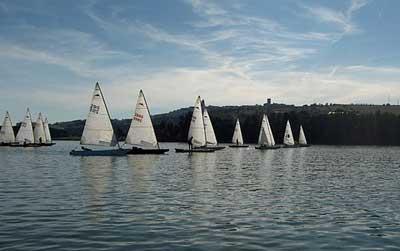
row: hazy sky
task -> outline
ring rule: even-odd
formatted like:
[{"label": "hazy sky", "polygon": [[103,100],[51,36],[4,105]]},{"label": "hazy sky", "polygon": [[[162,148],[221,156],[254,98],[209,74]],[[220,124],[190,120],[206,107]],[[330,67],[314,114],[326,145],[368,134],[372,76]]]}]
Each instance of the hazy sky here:
[{"label": "hazy sky", "polygon": [[293,104],[328,103],[369,103],[382,104],[390,98],[394,105],[400,97],[400,48],[399,16],[400,0],[378,0],[309,1],[294,0],[280,1],[252,0],[220,0],[216,1],[182,0],[155,1],[149,0],[88,1],[0,0],[0,112],[10,111],[14,123],[22,119],[26,106],[30,107],[35,118],[38,111],[48,114],[50,122],[85,118],[95,82],[100,82],[112,115],[117,118],[129,117],[136,102],[138,91],[142,88],[153,113],[166,112],[180,107],[193,105],[196,96],[201,95],[210,105],[263,104],[267,97],[272,97],[273,101]]}]

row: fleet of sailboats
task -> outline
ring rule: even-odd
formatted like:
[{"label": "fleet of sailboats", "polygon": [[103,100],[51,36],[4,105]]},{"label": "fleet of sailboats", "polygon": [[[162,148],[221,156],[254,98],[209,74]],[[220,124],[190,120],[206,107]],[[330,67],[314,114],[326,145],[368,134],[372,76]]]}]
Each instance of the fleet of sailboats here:
[{"label": "fleet of sailboats", "polygon": [[[71,155],[80,156],[123,156],[127,154],[162,154],[169,151],[169,149],[161,149],[156,136],[148,104],[142,90],[140,90],[128,133],[124,143],[125,148],[121,147],[114,132],[110,114],[106,104],[104,96],[99,84],[100,83],[96,83],[90,105],[88,114],[80,141],[81,149],[75,149],[70,152]],[[54,145],[50,132],[48,120],[39,113],[36,122],[32,124],[32,116],[28,108],[19,128],[17,135],[15,136],[9,112],[6,112],[0,131],[0,146],[26,147],[49,146]],[[198,96],[195,101],[191,120],[187,138],[188,142],[188,149],[176,148],[176,152],[212,152],[226,148],[223,146],[219,146],[210,116],[203,100]],[[259,133],[257,149],[277,149],[282,146],[276,144],[268,116],[264,113]],[[300,125],[299,132],[298,143],[295,142],[290,122],[291,121],[287,120],[283,140],[283,147],[287,148],[296,147],[305,147],[310,146],[307,141],[302,124]],[[232,139],[232,144],[228,146],[234,148],[247,147],[244,142],[239,119],[237,117]]]},{"label": "fleet of sailboats", "polygon": [[47,118],[44,123],[42,118],[42,114],[40,112],[34,127],[33,126],[30,112],[28,107],[23,121],[21,123],[17,135],[15,136],[9,112],[6,113],[0,132],[0,146],[23,147],[34,147],[47,146],[54,145],[51,140],[51,136],[49,128]]}]

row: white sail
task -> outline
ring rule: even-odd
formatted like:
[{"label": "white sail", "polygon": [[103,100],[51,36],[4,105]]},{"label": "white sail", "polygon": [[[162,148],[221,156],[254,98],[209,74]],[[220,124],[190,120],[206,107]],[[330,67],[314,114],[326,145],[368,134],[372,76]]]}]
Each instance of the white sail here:
[{"label": "white sail", "polygon": [[16,138],[16,142],[18,142],[20,144],[26,143],[29,144],[34,142],[34,137],[32,123],[31,115],[29,110],[28,108],[23,122],[22,121],[18,132]]},{"label": "white sail", "polygon": [[258,144],[260,145],[273,146],[271,139],[272,132],[271,134],[270,131],[268,123],[269,123],[268,120],[267,116],[264,113],[261,126],[259,135]]},{"label": "white sail", "polygon": [[50,132],[49,127],[48,119],[46,117],[45,120],[43,124],[45,133],[46,141],[46,143],[52,143],[52,140]]},{"label": "white sail", "polygon": [[118,143],[117,142],[112,125],[108,111],[106,106],[102,92],[98,83],[96,83],[95,89],[92,98],[88,116],[86,120],[85,126],[82,135],[80,143],[83,145],[114,146]]},{"label": "white sail", "polygon": [[300,125],[299,141],[299,144],[303,145],[307,145],[307,141],[304,133],[303,127]]},{"label": "white sail", "polygon": [[10,116],[7,110],[1,129],[0,132],[0,143],[11,143],[15,142],[15,137]]},{"label": "white sail", "polygon": [[269,121],[268,117],[269,116],[265,115],[267,126],[268,132],[267,130],[268,134],[267,134],[269,139],[270,145],[271,146],[275,146],[275,141],[272,131]]},{"label": "white sail", "polygon": [[237,119],[235,127],[234,132],[232,139],[232,143],[242,145],[244,143],[243,140],[239,119]]},{"label": "white sail", "polygon": [[291,126],[289,120],[288,120],[286,125],[284,137],[283,143],[286,145],[290,145],[288,146],[294,145],[294,140],[292,130],[291,131]]},{"label": "white sail", "polygon": [[204,127],[206,139],[206,144],[214,146],[217,145],[217,141],[213,127],[211,120],[208,113],[207,109],[205,107],[203,115],[204,124]]},{"label": "white sail", "polygon": [[193,113],[188,134],[188,140],[192,139],[192,143],[194,147],[196,147],[205,146],[206,144],[205,132],[204,127],[203,117],[202,113],[201,100],[200,96],[198,96],[195,102]]},{"label": "white sail", "polygon": [[133,115],[132,120],[125,142],[126,144],[137,145],[143,147],[147,147],[154,148],[158,147],[158,144],[153,126],[148,108],[148,106],[143,93],[142,90],[140,90],[136,106],[135,111]]},{"label": "white sail", "polygon": [[37,144],[45,143],[46,142],[46,138],[45,133],[43,121],[41,113],[40,112],[37,120],[35,124],[34,131],[34,143]]}]

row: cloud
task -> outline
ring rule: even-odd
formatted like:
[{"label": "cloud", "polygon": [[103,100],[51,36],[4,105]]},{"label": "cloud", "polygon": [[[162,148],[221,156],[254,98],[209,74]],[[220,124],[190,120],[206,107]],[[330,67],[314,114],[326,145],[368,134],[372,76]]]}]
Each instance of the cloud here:
[{"label": "cloud", "polygon": [[310,6],[302,5],[303,8],[308,11],[312,18],[314,18],[321,22],[331,23],[336,24],[343,33],[344,34],[349,34],[356,33],[362,30],[353,22],[353,17],[356,12],[366,5],[367,5],[368,1],[364,0],[351,0],[350,5],[345,11],[341,11],[321,6]]}]

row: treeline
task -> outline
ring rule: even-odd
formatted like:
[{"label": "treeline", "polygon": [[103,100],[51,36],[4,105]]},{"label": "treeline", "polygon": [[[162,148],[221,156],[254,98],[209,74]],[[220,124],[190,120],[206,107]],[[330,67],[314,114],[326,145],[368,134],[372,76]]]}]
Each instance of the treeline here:
[{"label": "treeline", "polygon": [[[400,145],[400,116],[396,114],[375,112],[376,113],[363,114],[344,112],[325,114],[312,114],[306,111],[282,113],[270,112],[266,111],[277,143],[282,143],[286,122],[289,119],[291,123],[293,132],[296,140],[298,138],[299,130],[299,126],[303,125],[307,139],[312,144],[343,145]],[[263,107],[260,106],[255,109],[237,108],[231,107],[227,108],[215,107],[208,108],[213,124],[216,135],[219,142],[230,142],[234,129],[236,118],[240,119],[243,136],[246,143],[257,143],[262,116],[265,111]],[[191,118],[191,109],[188,109],[183,112],[158,115],[153,117],[154,125],[157,137],[162,142],[185,142]],[[79,138],[82,132],[84,124],[83,120],[69,122],[57,123],[51,126],[51,131],[54,138]],[[121,141],[126,136],[129,128],[130,120],[112,120],[116,133]]]}]

